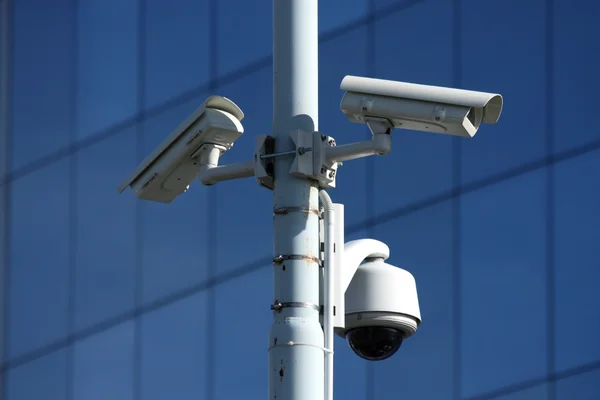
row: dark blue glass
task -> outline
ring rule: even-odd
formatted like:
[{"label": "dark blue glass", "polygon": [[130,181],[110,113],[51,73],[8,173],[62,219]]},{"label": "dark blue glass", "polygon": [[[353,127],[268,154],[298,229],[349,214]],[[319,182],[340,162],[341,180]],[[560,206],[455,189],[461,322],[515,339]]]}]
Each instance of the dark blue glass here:
[{"label": "dark blue glass", "polygon": [[[375,77],[385,79],[442,86],[452,86],[452,30],[451,19],[447,17],[451,13],[452,1],[425,1],[377,20],[375,24],[375,58],[374,63]],[[373,213],[378,214],[392,211],[402,207],[449,191],[452,185],[452,140],[450,136],[424,132],[396,130],[392,133],[392,152],[385,157],[378,157],[374,160],[375,172],[368,178],[374,181],[375,192]],[[424,20],[429,21],[426,30],[423,25]]]},{"label": "dark blue glass", "polygon": [[556,210],[555,260],[556,264],[555,288],[556,310],[555,318],[556,340],[556,370],[561,371],[600,360],[600,303],[597,298],[600,279],[598,237],[600,233],[600,188],[598,184],[597,173],[600,169],[600,151],[595,151],[573,159],[556,164],[555,202]]},{"label": "dark blue glass", "polygon": [[138,0],[80,0],[77,9],[78,13],[77,52],[77,133],[79,138],[93,135],[134,115],[137,109],[137,85],[138,55],[137,48]]},{"label": "dark blue glass", "polygon": [[[510,393],[505,395],[492,398],[499,400],[545,400],[549,399],[549,391],[548,384],[540,384],[540,385]],[[567,398],[563,400],[566,400],[571,398]],[[556,398],[558,400],[561,398]]]},{"label": "dark blue glass", "polygon": [[218,0],[217,33],[217,64],[219,76],[227,75],[235,71],[243,70],[248,65],[272,54],[273,37],[272,2],[264,1],[255,2],[251,1],[229,0]]},{"label": "dark blue glass", "polygon": [[379,15],[400,10],[407,9],[411,7],[416,3],[416,4],[432,1],[439,1],[437,0],[420,0],[416,2],[415,1],[405,0],[372,0],[374,7],[379,13]]},{"label": "dark blue glass", "polygon": [[119,195],[116,191],[116,187],[136,166],[136,131],[134,127],[90,147],[82,150],[76,154],[77,165],[76,196],[76,282],[75,329],[79,330],[133,309],[135,292],[136,245],[135,208],[139,203],[129,191]]},{"label": "dark blue glass", "polygon": [[[216,210],[207,209],[207,197],[209,188],[204,186],[196,179],[187,192],[179,196],[170,204],[166,204],[148,201],[136,200],[141,208],[141,218],[143,273],[143,296],[144,302],[152,301],[205,281],[208,269],[208,236],[215,232],[209,232],[208,215]],[[205,101],[206,96],[202,94],[182,104],[177,105],[162,113],[151,117],[143,122],[144,134],[143,156],[148,155],[199,106]],[[134,196],[129,190],[123,195]]]},{"label": "dark blue glass", "polygon": [[68,398],[69,387],[67,389],[67,351],[63,348],[7,371],[4,379],[5,391],[7,400],[35,400],[39,399],[50,400],[63,400]]},{"label": "dark blue glass", "polygon": [[[212,326],[215,331],[216,342],[214,343],[215,361],[214,369],[215,383],[215,399],[232,399],[240,397],[259,400],[267,397],[267,371],[268,354],[267,350],[269,330],[272,322],[272,312],[269,307],[273,302],[273,275],[271,263],[259,270],[215,287],[215,320]],[[230,314],[222,310],[238,310]]]},{"label": "dark blue glass", "polygon": [[588,120],[590,116],[595,116],[600,105],[598,94],[600,90],[600,78],[597,72],[600,68],[600,44],[596,38],[600,35],[600,27],[597,21],[597,17],[600,13],[600,2],[584,0],[556,0],[550,3],[554,5],[554,18],[552,22],[554,45],[553,49],[554,73],[553,77],[554,93],[554,113],[553,117],[554,129],[555,150],[559,152],[600,140],[600,132],[595,123]]},{"label": "dark blue glass", "polygon": [[542,169],[465,195],[461,198],[460,211],[461,324],[461,349],[462,393],[466,397],[488,392],[504,386],[546,376],[547,366],[546,245],[546,171]]},{"label": "dark blue glass", "polygon": [[556,400],[595,400],[600,398],[600,367],[587,372],[561,379],[556,382]]},{"label": "dark blue glass", "polygon": [[67,318],[69,286],[69,252],[74,250],[69,245],[70,198],[69,169],[69,159],[64,159],[11,183],[11,197],[8,310],[8,348],[6,354],[8,358],[13,358],[65,337],[67,333]]},{"label": "dark blue glass", "polygon": [[369,8],[369,0],[331,0],[327,1],[319,2],[319,31],[323,33],[329,32],[333,30],[342,30],[349,25],[354,24],[358,21],[366,19]]},{"label": "dark blue glass", "polygon": [[[208,321],[206,317],[206,292],[201,292],[192,295],[142,316],[141,327],[141,398],[147,400],[180,399],[201,399],[206,398],[207,374],[207,368],[211,367],[207,355],[207,330],[214,325],[214,321]],[[227,350],[216,348],[217,356],[221,357],[220,352]]]},{"label": "dark blue glass", "polygon": [[91,400],[109,399],[120,400],[133,400],[134,388],[134,326],[133,321],[129,321],[76,343],[74,347],[73,372],[73,398]]},{"label": "dark blue glass", "polygon": [[373,392],[368,399],[411,398],[452,399],[453,387],[453,359],[454,327],[455,319],[453,311],[452,226],[452,203],[448,201],[402,217],[393,219],[374,227],[374,238],[387,244],[390,249],[390,258],[385,262],[410,272],[416,280],[419,302],[423,323],[418,329],[415,335],[406,339],[396,354],[389,359],[372,364]]},{"label": "dark blue glass", "polygon": [[209,78],[210,52],[211,45],[217,45],[211,42],[210,25],[209,0],[180,0],[175,3],[159,0],[147,0],[145,7],[145,74],[145,99],[146,107],[153,107],[164,103],[187,91],[195,89],[199,86],[206,84]]},{"label": "dark blue glass", "polygon": [[546,56],[545,22],[543,16],[546,2],[542,0],[510,0],[501,2],[472,0],[463,0],[461,11],[461,29],[457,29],[462,41],[460,88],[503,94],[505,103],[498,125],[482,125],[475,138],[462,140],[462,177],[464,183],[480,180],[530,162],[539,160],[545,156],[546,145],[547,119],[545,105],[548,92],[545,86]]},{"label": "dark blue glass", "polygon": [[73,115],[74,76],[75,64],[73,41],[75,16],[69,0],[58,0],[50,2],[45,0],[20,0],[13,3],[13,33],[11,106],[12,112],[12,151],[11,158],[13,168],[19,168],[39,158],[53,153],[69,144]]}]

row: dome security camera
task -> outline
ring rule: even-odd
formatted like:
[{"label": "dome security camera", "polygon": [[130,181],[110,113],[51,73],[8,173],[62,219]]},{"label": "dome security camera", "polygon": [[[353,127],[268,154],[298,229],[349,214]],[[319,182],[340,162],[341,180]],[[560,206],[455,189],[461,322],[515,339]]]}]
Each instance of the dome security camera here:
[{"label": "dome security camera", "polygon": [[[385,244],[369,238],[347,243],[344,256],[344,261],[360,263],[350,281],[345,292],[345,321],[343,327],[336,326],[336,334],[346,339],[350,347],[359,357],[371,361],[385,360],[396,353],[405,339],[414,334],[421,323],[421,317],[415,279],[409,272],[384,262],[390,254]],[[356,259],[357,255],[362,252],[356,250],[362,250],[363,255],[369,253],[367,257]],[[343,265],[344,271],[352,271],[353,266]]]}]

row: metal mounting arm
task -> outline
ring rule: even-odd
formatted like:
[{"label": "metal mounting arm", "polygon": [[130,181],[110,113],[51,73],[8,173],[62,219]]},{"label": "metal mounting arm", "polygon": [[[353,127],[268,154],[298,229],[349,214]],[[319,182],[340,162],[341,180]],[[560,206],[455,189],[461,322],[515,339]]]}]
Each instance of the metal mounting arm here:
[{"label": "metal mounting arm", "polygon": [[231,180],[250,177],[254,176],[254,160],[229,164],[221,166],[218,165],[219,159],[221,155],[226,149],[222,146],[214,144],[204,144],[193,157],[198,157],[200,162],[200,170],[198,178],[205,185],[213,185],[218,182],[227,180]]},{"label": "metal mounting arm", "polygon": [[344,145],[328,147],[326,150],[326,158],[328,162],[336,163],[365,157],[373,155],[387,155],[391,150],[391,136],[390,134],[394,127],[390,121],[384,118],[372,117],[366,117],[365,121],[373,136],[370,141],[363,141]]},{"label": "metal mounting arm", "polygon": [[336,163],[365,157],[373,155],[387,155],[391,150],[391,135],[384,133],[378,133],[373,136],[371,140],[336,146],[327,147],[326,152],[326,158],[328,162]]}]

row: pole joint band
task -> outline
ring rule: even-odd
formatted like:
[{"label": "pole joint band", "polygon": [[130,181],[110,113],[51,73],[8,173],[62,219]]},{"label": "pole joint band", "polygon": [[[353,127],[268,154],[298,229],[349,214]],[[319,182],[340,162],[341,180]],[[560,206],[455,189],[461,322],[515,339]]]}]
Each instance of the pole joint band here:
[{"label": "pole joint band", "polygon": [[288,254],[290,255],[280,255],[273,258],[273,263],[276,264],[280,264],[284,262],[284,261],[293,260],[302,260],[318,264],[320,267],[321,265],[321,261],[318,257],[310,255]]},{"label": "pole joint band", "polygon": [[274,304],[272,305],[271,306],[271,310],[274,311],[279,312],[284,308],[307,308],[315,310],[320,312],[321,307],[315,304],[304,302],[287,302],[281,303],[276,300]]},{"label": "pole joint band", "polygon": [[304,346],[313,347],[322,350],[323,352],[333,354],[333,351],[322,346],[317,345],[308,343],[297,342],[289,341],[289,342],[271,345],[268,349],[269,351],[274,348],[278,347],[299,346]]},{"label": "pole joint band", "polygon": [[274,214],[277,215],[285,215],[289,213],[296,212],[300,212],[309,214],[311,213],[321,217],[321,213],[319,209],[312,208],[308,207],[282,207],[274,210]]}]

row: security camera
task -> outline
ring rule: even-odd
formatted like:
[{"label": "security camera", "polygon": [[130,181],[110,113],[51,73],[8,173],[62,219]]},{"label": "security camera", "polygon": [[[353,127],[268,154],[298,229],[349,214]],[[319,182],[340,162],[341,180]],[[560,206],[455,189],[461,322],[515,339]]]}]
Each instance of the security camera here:
[{"label": "security camera", "polygon": [[213,149],[217,148],[220,154],[230,149],[234,143],[243,133],[242,121],[244,114],[236,104],[227,98],[219,96],[211,96],[155,149],[121,184],[118,188],[119,194],[130,186],[135,195],[142,199],[165,203],[170,203],[180,194],[186,191],[189,186],[201,171],[200,158],[209,143]]},{"label": "security camera", "polygon": [[[421,323],[421,318],[415,278],[407,271],[384,262],[389,255],[389,248],[384,243],[370,239],[362,239],[347,243],[344,247],[344,264],[341,269],[345,278],[342,287],[346,286],[344,300],[344,309],[345,319],[343,327],[335,326],[336,334],[346,339],[352,350],[361,358],[372,361],[385,360],[396,353],[405,339],[416,333],[418,327]],[[353,268],[357,269],[352,276]]]},{"label": "security camera", "polygon": [[351,122],[368,124],[370,128],[373,123],[381,124],[381,120],[387,120],[391,128],[398,128],[468,137],[473,137],[482,123],[495,124],[498,120],[502,111],[503,99],[501,95],[481,92],[377,79],[352,76],[346,76],[342,81],[340,88],[346,91],[341,102],[341,110]]}]

